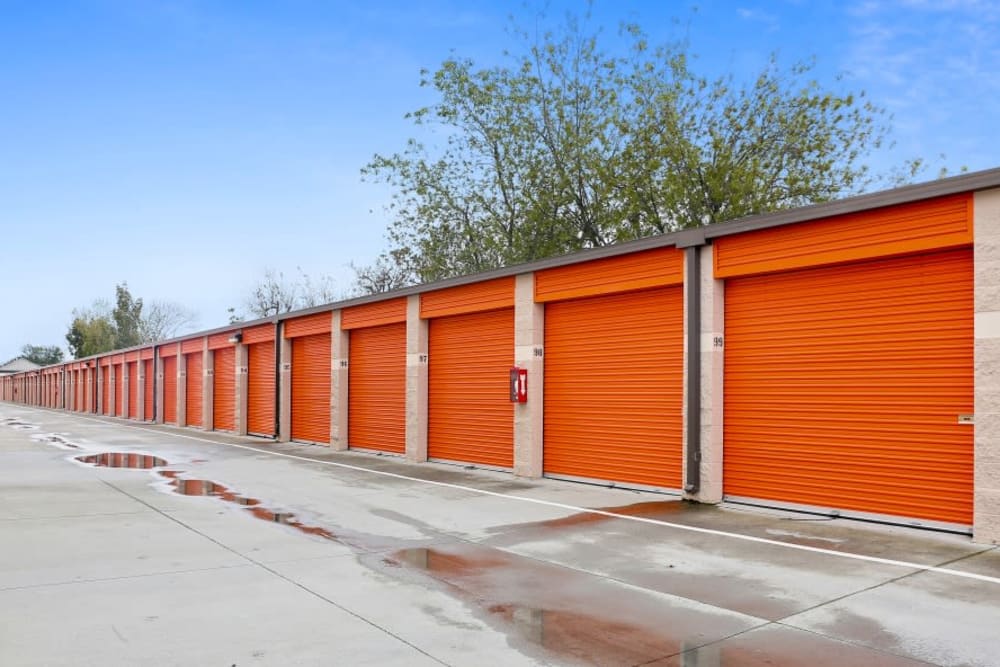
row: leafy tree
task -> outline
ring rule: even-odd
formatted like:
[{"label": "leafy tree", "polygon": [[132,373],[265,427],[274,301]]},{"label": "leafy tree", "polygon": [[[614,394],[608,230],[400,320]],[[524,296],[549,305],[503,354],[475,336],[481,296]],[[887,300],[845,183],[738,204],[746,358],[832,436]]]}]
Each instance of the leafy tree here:
[{"label": "leafy tree", "polygon": [[21,356],[41,366],[45,366],[61,362],[64,358],[63,350],[58,346],[54,345],[50,346],[40,346],[25,344],[21,351]]},{"label": "leafy tree", "polygon": [[405,264],[401,262],[391,262],[384,254],[372,264],[367,266],[357,266],[351,263],[351,267],[355,272],[354,293],[358,295],[380,294],[407,286],[411,281],[409,273],[405,268]]},{"label": "leafy tree", "polygon": [[121,348],[133,347],[143,342],[142,331],[143,326],[142,315],[143,303],[141,298],[137,299],[133,298],[125,282],[116,286],[116,305],[112,313],[115,328],[116,340],[116,347]]},{"label": "leafy tree", "polygon": [[812,78],[813,63],[798,64],[786,70],[773,57],[756,78],[746,83],[727,78],[711,80],[695,72],[684,44],[667,44],[652,49],[639,28],[627,25],[622,32],[630,47],[624,54],[608,54],[599,45],[599,34],[588,34],[580,21],[570,17],[562,31],[536,37],[515,30],[524,48],[499,67],[477,68],[471,59],[448,58],[434,73],[423,71],[421,83],[437,92],[438,102],[406,115],[424,135],[443,138],[438,148],[412,138],[400,153],[377,155],[362,169],[363,176],[394,188],[388,250],[372,267],[356,268],[359,284],[391,265],[405,277],[405,283],[433,280],[637,238],[840,197],[865,189],[873,181],[863,158],[884,142],[888,131],[885,112],[860,95],[828,88]]},{"label": "leafy tree", "polygon": [[186,329],[191,329],[197,321],[197,313],[177,303],[157,300],[146,303],[140,298],[134,298],[128,289],[127,283],[116,284],[116,296],[114,308],[106,300],[96,300],[90,309],[76,309],[66,337],[73,358],[80,358],[117,349],[132,347],[165,339],[176,335]]},{"label": "leafy tree", "polygon": [[97,300],[91,309],[73,309],[73,319],[66,337],[71,354],[77,359],[117,349],[117,336],[110,306],[106,301]]}]

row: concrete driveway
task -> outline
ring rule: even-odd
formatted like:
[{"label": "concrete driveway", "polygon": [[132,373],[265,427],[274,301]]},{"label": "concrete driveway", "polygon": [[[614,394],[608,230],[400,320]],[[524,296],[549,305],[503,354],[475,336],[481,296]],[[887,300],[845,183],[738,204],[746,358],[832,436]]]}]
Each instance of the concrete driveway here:
[{"label": "concrete driveway", "polygon": [[0,413],[0,665],[497,665],[558,664],[716,666],[725,665],[1000,665],[1000,551],[957,536],[760,510],[693,506],[664,496],[547,480],[525,481],[497,473],[362,454],[91,418],[3,404]]}]

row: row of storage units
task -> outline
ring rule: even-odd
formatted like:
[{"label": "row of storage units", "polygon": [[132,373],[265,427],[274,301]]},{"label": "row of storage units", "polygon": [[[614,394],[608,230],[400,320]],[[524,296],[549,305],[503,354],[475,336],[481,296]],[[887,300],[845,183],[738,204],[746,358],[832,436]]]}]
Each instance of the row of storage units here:
[{"label": "row of storage units", "polygon": [[[542,331],[531,346],[539,370],[527,380],[539,384],[541,473],[553,477],[698,495],[684,464],[699,433],[686,428],[685,411],[715,409],[711,427],[719,430],[722,496],[731,500],[967,529],[972,525],[973,499],[973,382],[973,193],[959,192],[786,224],[719,226],[598,253],[587,253],[502,272],[345,303],[50,368],[0,381],[4,399],[103,415],[327,444],[345,420],[348,448],[504,469],[515,469],[517,414],[527,407],[511,401],[510,372],[519,357],[521,319],[534,312]],[[698,346],[698,404],[685,403],[686,351]],[[721,382],[710,379],[712,358],[721,364]],[[527,274],[531,291],[518,292],[518,281]],[[414,453],[413,442],[426,442],[426,453]]]}]

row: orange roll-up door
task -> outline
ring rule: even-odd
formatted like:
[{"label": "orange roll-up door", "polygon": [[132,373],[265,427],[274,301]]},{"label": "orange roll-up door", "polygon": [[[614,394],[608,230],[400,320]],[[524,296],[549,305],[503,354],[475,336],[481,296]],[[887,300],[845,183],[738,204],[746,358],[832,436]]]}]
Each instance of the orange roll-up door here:
[{"label": "orange roll-up door", "polygon": [[430,458],[482,464],[508,468],[513,466],[513,405],[509,400],[509,370],[514,360],[514,311],[510,308],[498,310],[436,318],[429,321],[428,453]]},{"label": "orange roll-up door", "polygon": [[116,364],[112,366],[114,377],[114,416],[123,417],[124,370],[124,364]]},{"label": "orange roll-up door", "polygon": [[109,366],[103,366],[101,369],[103,386],[102,391],[102,402],[103,412],[106,416],[112,414],[111,393],[111,375]]},{"label": "orange roll-up door", "polygon": [[202,352],[186,354],[186,399],[185,403],[186,413],[186,425],[193,426],[202,426],[202,403],[203,393],[202,389],[203,375]]},{"label": "orange roll-up door", "polygon": [[231,346],[214,350],[213,393],[213,408],[214,430],[220,430],[231,431],[235,430],[235,349]]},{"label": "orange roll-up door", "polygon": [[275,367],[276,361],[274,340],[247,345],[248,364],[247,415],[247,429],[250,434],[272,437],[275,432],[275,406],[276,398]]},{"label": "orange roll-up door", "polygon": [[138,362],[132,362],[128,364],[129,397],[128,404],[128,417],[131,419],[138,419],[139,382],[138,375]]},{"label": "orange roll-up door", "polygon": [[177,356],[171,356],[162,358],[163,370],[164,394],[163,416],[164,414],[164,423],[177,424],[177,383],[178,379]]},{"label": "orange roll-up door", "polygon": [[329,332],[292,338],[291,401],[291,439],[321,443],[330,443],[331,337]]},{"label": "orange roll-up door", "polygon": [[959,415],[973,413],[973,251],[959,250],[729,279],[726,284],[725,420],[724,489],[727,496],[970,525],[973,496],[973,427],[959,423]]},{"label": "orange roll-up door", "polygon": [[681,286],[675,286],[635,292],[548,303],[545,311],[544,472],[549,474],[678,489],[682,487],[683,302]]},{"label": "orange roll-up door", "polygon": [[352,330],[350,334],[349,359],[349,416],[348,425],[350,446],[396,453],[405,453],[405,384],[406,362],[406,323],[401,322],[386,325]]},{"label": "orange roll-up door", "polygon": [[145,378],[143,390],[144,392],[144,412],[143,419],[147,421],[153,420],[154,416],[154,405],[155,401],[154,388],[154,364],[153,360],[150,359],[140,362],[144,364],[144,372]]}]

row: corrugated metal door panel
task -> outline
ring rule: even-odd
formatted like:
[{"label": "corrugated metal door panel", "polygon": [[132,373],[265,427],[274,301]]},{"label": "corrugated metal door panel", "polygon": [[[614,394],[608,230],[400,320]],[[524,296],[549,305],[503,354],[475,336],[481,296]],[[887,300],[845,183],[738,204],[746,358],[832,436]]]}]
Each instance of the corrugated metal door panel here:
[{"label": "corrugated metal door panel", "polygon": [[422,319],[485,311],[513,307],[514,299],[515,278],[510,276],[427,292],[420,295],[420,311]]},{"label": "corrugated metal door panel", "polygon": [[111,383],[110,366],[104,366],[100,368],[102,375],[102,404],[103,414],[108,415],[112,414],[111,395]]},{"label": "corrugated metal door panel", "polygon": [[514,310],[508,309],[445,317],[429,320],[429,337],[428,453],[431,458],[483,464],[508,468],[513,466],[513,405],[509,400],[509,370],[514,360]]},{"label": "corrugated metal door panel", "polygon": [[163,414],[165,423],[177,424],[177,380],[178,369],[176,356],[170,356],[162,359],[163,370],[164,396]]},{"label": "corrugated metal door panel", "polygon": [[193,426],[202,426],[203,374],[202,352],[194,352],[186,355],[187,364],[186,369],[186,399],[185,403],[186,419],[186,425]]},{"label": "corrugated metal door panel", "polygon": [[327,333],[292,338],[291,399],[291,439],[327,444],[330,442],[331,354],[331,335]]},{"label": "corrugated metal door panel", "polygon": [[272,437],[275,432],[275,409],[276,395],[275,372],[275,344],[273,340],[247,345],[248,357],[247,428],[250,434]]},{"label": "corrugated metal door panel", "polygon": [[181,342],[181,353],[184,354],[200,353],[204,348],[204,338],[200,337],[187,340]]},{"label": "corrugated metal door panel", "polygon": [[813,221],[721,237],[714,240],[714,271],[717,278],[742,276],[878,258],[967,245],[973,241],[972,215],[973,195],[967,192],[917,202],[829,217]]},{"label": "corrugated metal door panel", "polygon": [[154,391],[154,362],[150,359],[143,360],[145,378],[143,392],[144,390],[144,420],[151,421],[154,417],[154,404],[155,400]]},{"label": "corrugated metal door panel", "polygon": [[535,273],[535,302],[543,302],[571,299],[682,284],[684,260],[682,250],[671,247],[651,250],[541,270]]},{"label": "corrugated metal door panel", "polygon": [[353,329],[350,335],[349,358],[349,416],[348,425],[350,446],[403,454],[405,450],[405,415],[406,323],[401,322],[376,327]]},{"label": "corrugated metal door panel", "polygon": [[138,419],[138,404],[139,390],[138,369],[137,362],[129,362],[127,367],[129,387],[128,408],[128,417],[131,419]]},{"label": "corrugated metal door panel", "polygon": [[546,473],[678,489],[682,487],[683,306],[680,286],[546,304],[545,316],[544,469]]},{"label": "corrugated metal door panel", "polygon": [[[114,416],[123,417],[123,401],[124,379],[123,364],[116,364],[112,366],[114,375]],[[82,399],[83,395],[81,390],[81,405],[83,405]],[[82,391],[83,387],[81,382],[81,389]]]},{"label": "corrugated metal door panel", "polygon": [[725,423],[724,485],[728,495],[964,524],[971,524],[973,492],[973,428],[958,423],[958,414],[973,413],[973,263],[971,249],[728,280],[726,286]]},{"label": "corrugated metal door panel", "polygon": [[213,406],[214,430],[220,430],[231,431],[235,430],[235,350],[232,345],[214,350],[213,393]]}]

